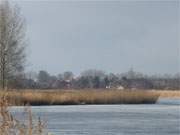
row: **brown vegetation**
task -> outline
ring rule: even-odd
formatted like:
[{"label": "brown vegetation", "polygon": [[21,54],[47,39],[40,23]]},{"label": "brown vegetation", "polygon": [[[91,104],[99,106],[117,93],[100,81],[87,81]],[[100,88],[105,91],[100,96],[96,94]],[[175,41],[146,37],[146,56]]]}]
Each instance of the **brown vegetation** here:
[{"label": "brown vegetation", "polygon": [[[69,105],[90,104],[147,104],[156,103],[157,100],[160,94],[152,91],[134,90],[82,90],[63,90],[59,91],[55,90],[48,90],[44,91],[40,90],[28,90],[20,91],[14,90],[16,91],[8,91],[7,93],[8,100],[14,105],[23,105],[28,103],[31,105]],[[4,94],[3,90],[2,92],[1,90],[0,95],[4,95]]]},{"label": "brown vegetation", "polygon": [[41,120],[40,117],[37,121],[36,119],[36,124],[34,123],[30,107],[27,107],[25,111],[27,113],[28,117],[26,118],[26,122],[22,122],[18,120],[10,113],[9,109],[10,105],[6,97],[4,96],[5,97],[1,97],[0,102],[0,135],[33,135],[42,135],[43,133],[44,125]]},{"label": "brown vegetation", "polygon": [[180,90],[171,90],[173,91],[167,90],[157,90],[159,91],[155,90],[154,91],[154,92],[160,94],[160,98],[180,98]]}]

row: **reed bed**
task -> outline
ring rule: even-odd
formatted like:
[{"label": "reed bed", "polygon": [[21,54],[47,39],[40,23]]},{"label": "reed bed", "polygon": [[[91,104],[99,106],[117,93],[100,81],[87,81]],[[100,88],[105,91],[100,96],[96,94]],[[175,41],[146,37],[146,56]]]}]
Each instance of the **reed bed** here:
[{"label": "reed bed", "polygon": [[[134,90],[82,90],[58,90],[60,91],[54,90],[48,90],[44,91],[40,90],[28,90],[20,91],[17,90],[13,91],[6,91],[8,99],[12,105],[24,105],[28,103],[28,104],[33,105],[70,105],[91,104],[151,104],[155,103],[158,99],[159,95],[160,94],[152,91]],[[1,90],[0,95],[4,95],[4,94],[3,90],[2,92]]]}]

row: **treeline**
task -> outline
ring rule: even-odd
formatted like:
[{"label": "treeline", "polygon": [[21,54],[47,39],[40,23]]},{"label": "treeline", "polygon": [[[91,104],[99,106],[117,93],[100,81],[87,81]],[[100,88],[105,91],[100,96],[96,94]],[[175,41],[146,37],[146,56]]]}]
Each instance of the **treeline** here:
[{"label": "treeline", "polygon": [[180,89],[180,75],[178,74],[171,76],[173,75],[157,75],[151,76],[145,75],[141,73],[136,72],[132,70],[132,69],[125,73],[117,74],[110,73],[108,74],[102,71],[98,70],[87,70],[83,72],[78,76],[74,76],[73,72],[68,71],[61,74],[56,75],[50,75],[48,72],[44,71],[39,71],[39,73],[30,72],[25,74],[22,74],[11,79],[11,83],[9,83],[9,88],[28,89],[105,89],[103,88],[110,89],[112,88],[115,89],[165,89],[175,90]]}]

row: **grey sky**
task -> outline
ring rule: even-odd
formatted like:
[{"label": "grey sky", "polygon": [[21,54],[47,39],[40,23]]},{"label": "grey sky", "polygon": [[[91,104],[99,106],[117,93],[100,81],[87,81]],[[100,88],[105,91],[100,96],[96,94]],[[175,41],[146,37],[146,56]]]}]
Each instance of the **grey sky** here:
[{"label": "grey sky", "polygon": [[178,39],[178,33],[180,29],[178,28],[179,8],[179,2],[177,1],[138,1],[116,1],[112,2],[94,1],[78,1],[74,2],[70,1],[52,1],[17,1],[27,22],[27,36],[29,40],[28,70],[32,70],[37,71],[43,69],[53,74],[60,73],[69,70],[77,74],[86,69],[101,69],[108,72],[120,73],[128,70],[132,67],[137,71],[148,73],[175,73],[179,71],[178,63],[180,62],[179,49],[180,45]]}]

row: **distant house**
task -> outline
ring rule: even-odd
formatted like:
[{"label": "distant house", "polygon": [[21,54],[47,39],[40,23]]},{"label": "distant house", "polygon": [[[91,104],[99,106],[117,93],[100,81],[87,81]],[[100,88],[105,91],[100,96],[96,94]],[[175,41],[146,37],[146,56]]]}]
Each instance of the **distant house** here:
[{"label": "distant house", "polygon": [[110,86],[106,86],[106,89],[110,89],[111,87]]},{"label": "distant house", "polygon": [[116,89],[120,90],[124,90],[124,87],[120,85],[116,87],[118,88]]}]

